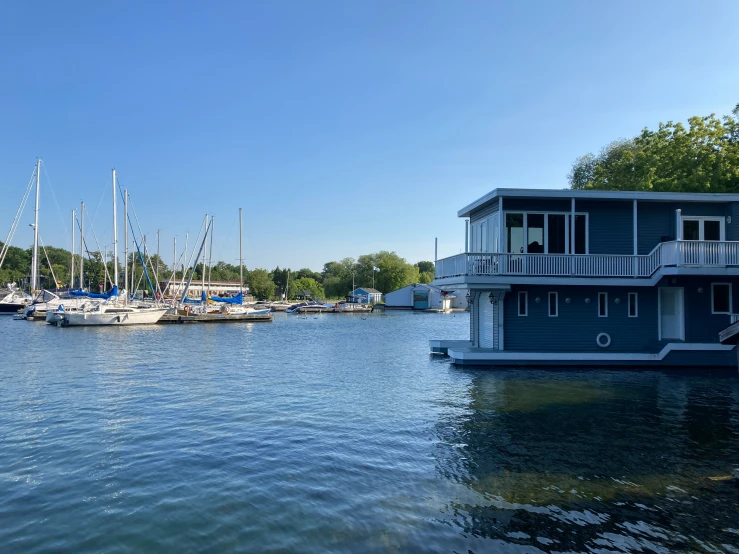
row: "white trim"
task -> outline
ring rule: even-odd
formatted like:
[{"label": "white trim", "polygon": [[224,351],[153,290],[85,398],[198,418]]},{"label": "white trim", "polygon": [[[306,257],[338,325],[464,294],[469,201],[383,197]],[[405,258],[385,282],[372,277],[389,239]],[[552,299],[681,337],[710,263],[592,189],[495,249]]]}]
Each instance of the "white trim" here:
[{"label": "white trim", "polygon": [[638,220],[637,201],[635,198],[633,201],[633,255],[636,256],[638,255]]},{"label": "white trim", "polygon": [[[547,307],[548,317],[558,317],[558,292],[548,292],[547,303]],[[551,312],[551,296],[554,295],[555,301],[555,312],[553,315]]]},{"label": "white trim", "polygon": [[[716,315],[731,315],[733,312],[732,291],[732,284],[725,282],[711,282],[711,314]],[[715,311],[714,294],[714,288],[716,285],[727,286],[729,287],[729,308],[728,312],[719,312]]]},{"label": "white trim", "polygon": [[484,361],[584,361],[662,361],[669,353],[677,351],[731,351],[736,345],[727,345],[712,343],[680,343],[667,343],[659,353],[611,353],[595,352],[591,353],[573,352],[564,353],[560,352],[503,352],[488,350],[483,352],[479,349],[471,350],[456,350],[454,346],[449,348],[448,353],[449,357],[455,360]]},{"label": "white trim", "polygon": [[470,213],[497,198],[524,198],[583,199],[608,200],[634,200],[632,199],[671,202],[718,202],[722,203],[729,202],[739,202],[739,194],[705,193],[683,193],[627,191],[597,191],[549,189],[530,189],[500,188],[492,191],[464,207],[458,211],[458,217],[468,217]]},{"label": "white trim", "polygon": [[[629,292],[627,296],[627,314],[629,318],[638,318],[639,306],[638,292]],[[633,316],[631,313],[631,299],[632,295],[635,298],[634,302],[635,312]]]},{"label": "white trim", "polygon": [[499,201],[498,211],[499,217],[498,223],[499,229],[498,236],[498,253],[504,252],[503,247],[503,240],[505,225],[505,221],[503,207],[503,198],[500,196]]},{"label": "white trim", "polygon": [[[529,312],[528,307],[528,291],[520,291],[518,292],[517,303],[518,301],[517,308],[518,316],[521,317],[527,317]],[[521,295],[524,295],[525,299],[525,312],[527,313],[522,314],[520,308],[521,307],[520,303]]]},{"label": "white trim", "polygon": [[[598,317],[603,318],[607,318],[609,310],[608,307],[608,292],[598,292],[598,303],[597,307],[598,313]],[[605,313],[601,315],[601,298],[603,295],[605,298]]]}]

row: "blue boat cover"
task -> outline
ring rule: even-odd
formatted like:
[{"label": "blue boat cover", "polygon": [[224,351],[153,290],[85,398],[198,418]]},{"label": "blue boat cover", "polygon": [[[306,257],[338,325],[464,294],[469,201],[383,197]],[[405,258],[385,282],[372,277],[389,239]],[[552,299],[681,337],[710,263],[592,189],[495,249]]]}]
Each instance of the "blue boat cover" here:
[{"label": "blue boat cover", "polygon": [[183,303],[188,304],[198,304],[205,303],[206,301],[206,296],[205,291],[201,292],[201,298],[199,299],[184,298]]},{"label": "blue boat cover", "polygon": [[234,297],[230,298],[224,297],[210,296],[210,300],[217,302],[232,304],[236,304],[241,305],[243,302],[243,295],[240,291],[240,293]]},{"label": "blue boat cover", "polygon": [[97,293],[86,292],[80,289],[74,290],[69,290],[69,295],[75,297],[86,297],[96,299],[108,299],[114,296],[118,296],[119,294],[118,287],[114,285],[111,290],[106,293],[101,294]]}]

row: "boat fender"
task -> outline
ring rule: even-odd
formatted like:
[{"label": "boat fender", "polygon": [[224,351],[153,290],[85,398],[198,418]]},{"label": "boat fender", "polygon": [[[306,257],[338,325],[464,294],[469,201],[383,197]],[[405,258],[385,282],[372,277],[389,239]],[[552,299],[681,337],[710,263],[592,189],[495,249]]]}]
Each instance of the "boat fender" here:
[{"label": "boat fender", "polygon": [[121,321],[121,316],[119,316],[121,315],[117,316],[117,322],[120,323]]},{"label": "boat fender", "polygon": [[611,338],[609,334],[602,332],[601,333],[597,335],[596,340],[597,345],[602,348],[606,348],[610,346],[611,342]]}]

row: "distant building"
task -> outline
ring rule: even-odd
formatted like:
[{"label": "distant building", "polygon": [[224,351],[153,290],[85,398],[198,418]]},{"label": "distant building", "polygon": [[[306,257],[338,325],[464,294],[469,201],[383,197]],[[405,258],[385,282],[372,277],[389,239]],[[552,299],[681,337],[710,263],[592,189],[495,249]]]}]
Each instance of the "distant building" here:
[{"label": "distant building", "polygon": [[295,294],[295,299],[298,300],[308,300],[313,298],[313,294],[310,290],[306,290],[304,289]]},{"label": "distant building", "polygon": [[385,304],[387,309],[409,309],[424,310],[428,309],[443,310],[451,309],[453,296],[442,291],[438,288],[425,284],[419,284],[415,283],[386,294],[385,297]]},{"label": "distant building", "polygon": [[361,303],[376,303],[381,302],[382,294],[381,292],[373,288],[363,287],[365,288],[358,288],[351,292],[347,297],[349,301]]},{"label": "distant building", "polygon": [[[242,289],[246,297],[249,290],[246,286],[241,287],[239,281],[214,281],[205,284],[205,290],[212,296],[236,296]],[[187,283],[177,279],[170,288],[169,280],[160,280],[160,287],[166,296],[180,296],[182,293]],[[201,297],[202,287],[202,280],[197,281],[193,280],[188,289],[188,297],[197,298]]]}]

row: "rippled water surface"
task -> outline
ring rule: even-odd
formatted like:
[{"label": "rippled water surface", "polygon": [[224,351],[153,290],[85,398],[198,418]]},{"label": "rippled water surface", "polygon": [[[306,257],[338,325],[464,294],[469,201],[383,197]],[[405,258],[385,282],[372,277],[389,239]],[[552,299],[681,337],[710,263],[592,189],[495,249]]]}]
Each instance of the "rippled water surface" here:
[{"label": "rippled water surface", "polygon": [[468,337],[467,315],[391,313],[366,317],[326,315],[304,319],[278,314],[272,324],[180,325],[139,328],[54,328],[41,324],[0,319],[3,354],[0,369],[0,552],[248,552],[739,552],[739,486],[728,479],[739,466],[739,380],[734,372],[559,371],[458,369],[428,355],[427,339]]}]

